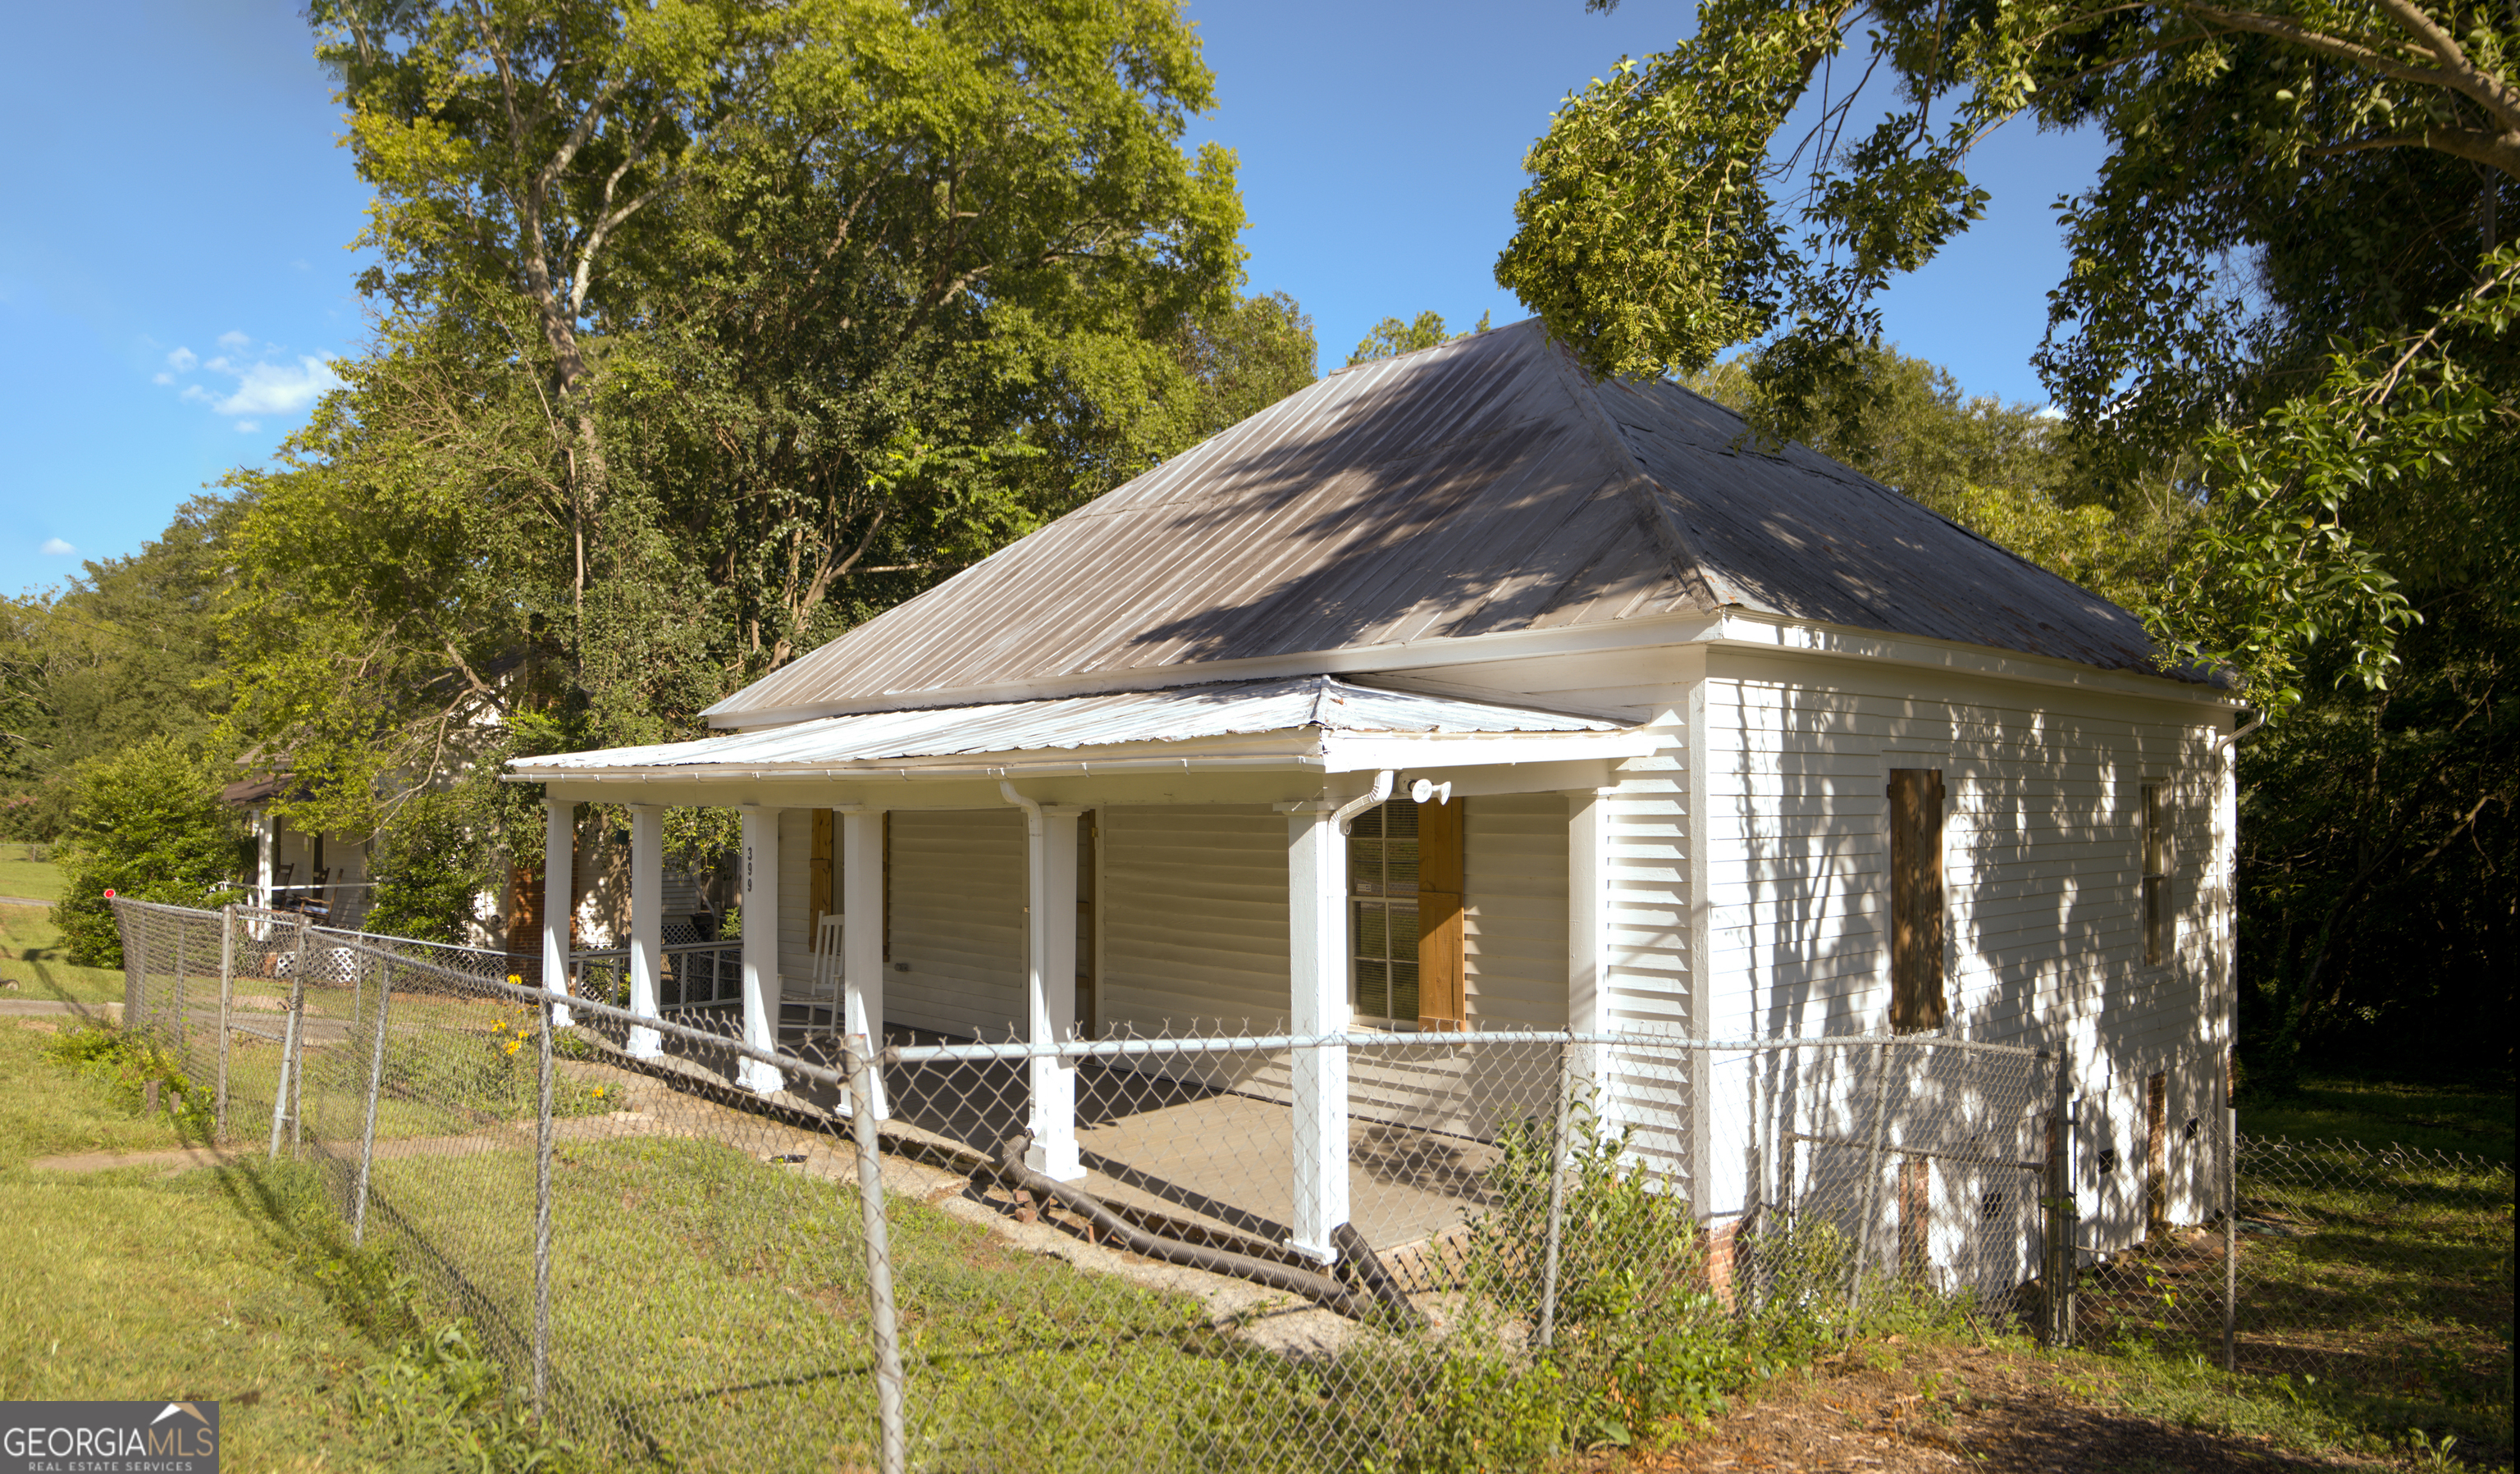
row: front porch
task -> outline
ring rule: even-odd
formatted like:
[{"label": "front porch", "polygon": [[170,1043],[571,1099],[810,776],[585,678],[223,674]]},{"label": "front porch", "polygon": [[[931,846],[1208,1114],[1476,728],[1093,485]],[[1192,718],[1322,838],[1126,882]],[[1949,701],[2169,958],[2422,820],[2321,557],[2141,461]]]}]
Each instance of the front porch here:
[{"label": "front porch", "polygon": [[[657,918],[665,804],[735,806],[742,813],[740,986],[729,1018],[757,1049],[819,1029],[881,1038],[907,1050],[875,1105],[888,1125],[985,1152],[1017,1131],[1030,1138],[1029,1166],[1124,1205],[1332,1260],[1331,1230],[1350,1223],[1375,1244],[1413,1242],[1461,1222],[1495,1155],[1490,1140],[1508,1106],[1553,1098],[1554,1067],[1505,1092],[1475,1065],[1438,1064],[1445,1033],[1475,1028],[1603,1029],[1606,796],[1621,762],[1652,754],[1669,737],[1596,720],[1310,679],[842,718],[663,747],[526,760],[513,777],[545,784],[547,809],[545,977],[569,976],[564,917],[578,801],[631,801],[631,917],[626,989],[632,1012],[662,1017],[671,978]],[[1326,1042],[1258,1055],[1078,1061],[1051,1045],[1219,1029]],[[1349,826],[1394,806],[1455,827],[1449,880],[1431,847],[1422,882],[1415,846],[1370,884],[1353,873]],[[955,1040],[1013,1038],[1041,1050],[1019,1064],[919,1057]],[[768,1097],[791,1089],[775,1068],[747,1061],[732,1085]],[[653,1030],[630,1028],[621,1047],[651,1059],[667,1053]],[[1358,1050],[1334,1040],[1354,1028],[1403,1049]],[[1486,826],[1461,837],[1465,810]]]}]

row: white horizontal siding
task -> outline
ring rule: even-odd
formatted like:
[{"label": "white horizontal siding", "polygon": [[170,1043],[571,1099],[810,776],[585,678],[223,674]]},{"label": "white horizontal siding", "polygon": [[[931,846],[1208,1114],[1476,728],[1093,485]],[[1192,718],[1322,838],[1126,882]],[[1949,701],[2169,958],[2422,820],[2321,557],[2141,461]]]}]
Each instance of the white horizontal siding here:
[{"label": "white horizontal siding", "polygon": [[1288,1017],[1287,820],[1265,806],[1184,806],[1112,807],[1099,812],[1103,886],[1100,899],[1102,941],[1098,1022],[1105,1031],[1177,1032],[1194,1024],[1276,1033]]},{"label": "white horizontal siding", "polygon": [[897,811],[891,815],[891,970],[884,979],[887,1022],[955,1035],[1005,1039],[1024,1025],[1025,911],[1028,888],[1026,829],[1021,812],[1012,808],[968,811]]},{"label": "white horizontal siding", "polygon": [[1473,1028],[1566,1028],[1568,805],[1564,796],[1552,793],[1463,799],[1465,993]]}]

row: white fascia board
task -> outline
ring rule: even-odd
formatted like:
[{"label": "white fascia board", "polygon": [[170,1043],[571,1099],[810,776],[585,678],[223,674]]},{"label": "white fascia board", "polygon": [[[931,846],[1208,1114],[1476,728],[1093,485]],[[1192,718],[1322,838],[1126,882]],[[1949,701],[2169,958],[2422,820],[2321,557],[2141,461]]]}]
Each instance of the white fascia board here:
[{"label": "white fascia board", "polygon": [[1328,734],[1323,745],[1326,772],[1335,773],[1610,760],[1649,756],[1668,744],[1670,735],[1643,730],[1609,733],[1444,735]]},{"label": "white fascia board", "polygon": [[746,730],[862,712],[912,710],[1169,689],[1195,684],[1324,674],[1349,675],[1427,669],[1514,658],[1683,644],[1710,637],[1721,625],[1718,617],[1693,611],[1539,630],[1512,630],[1467,637],[1437,637],[1259,658],[1072,674],[999,685],[879,694],[775,711],[703,712],[719,730]]},{"label": "white fascia board", "polygon": [[2099,668],[2058,658],[1961,643],[1792,619],[1728,607],[1703,639],[1705,644],[1784,654],[1857,659],[1934,669],[1954,674],[2206,704],[2228,708],[2247,705],[2238,692],[2174,678]]}]

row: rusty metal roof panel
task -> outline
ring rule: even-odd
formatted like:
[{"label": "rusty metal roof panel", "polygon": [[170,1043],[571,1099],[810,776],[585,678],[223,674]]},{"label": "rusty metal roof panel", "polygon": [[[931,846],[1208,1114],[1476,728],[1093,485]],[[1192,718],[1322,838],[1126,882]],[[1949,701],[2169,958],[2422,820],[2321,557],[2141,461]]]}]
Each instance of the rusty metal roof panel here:
[{"label": "rusty metal roof panel", "polygon": [[1734,603],[1794,617],[2023,650],[2108,668],[2151,670],[2149,646],[2133,617],[1800,445],[1773,457],[1734,449],[1742,425],[1730,412],[1668,383],[1592,382],[1531,321],[1329,376],[764,678],[709,710],[722,727],[820,711],[954,703],[958,694],[1044,680],[1198,676],[1206,662],[1296,655],[1366,645],[1583,625]]},{"label": "rusty metal roof panel", "polygon": [[1327,732],[1380,734],[1547,734],[1619,731],[1617,724],[1584,716],[1370,687],[1322,676],[1257,681],[1210,683],[1150,692],[869,713],[824,718],[682,742],[518,759],[510,768],[529,778],[591,770],[741,766],[814,768],[879,761],[1069,749],[1318,729]]}]

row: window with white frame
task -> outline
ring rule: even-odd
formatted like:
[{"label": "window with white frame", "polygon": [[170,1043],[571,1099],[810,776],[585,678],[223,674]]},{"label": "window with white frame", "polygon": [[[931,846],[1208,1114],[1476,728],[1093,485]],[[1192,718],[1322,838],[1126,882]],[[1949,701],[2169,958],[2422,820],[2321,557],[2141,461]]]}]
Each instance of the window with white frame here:
[{"label": "window with white frame", "polygon": [[1416,1028],[1419,1017],[1419,850],[1418,805],[1404,798],[1384,803],[1357,817],[1350,827],[1349,844],[1353,1006],[1359,1021],[1389,1027]]}]

